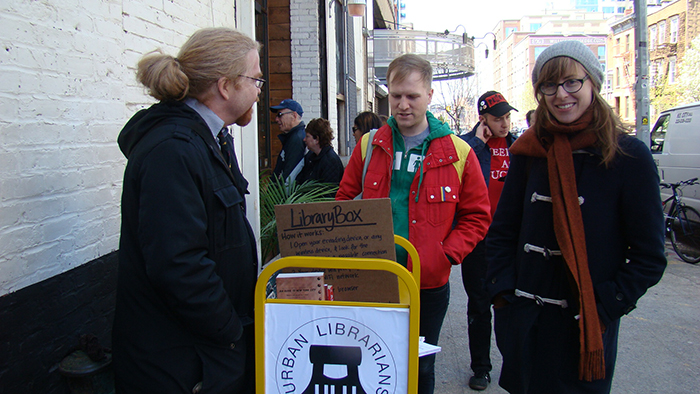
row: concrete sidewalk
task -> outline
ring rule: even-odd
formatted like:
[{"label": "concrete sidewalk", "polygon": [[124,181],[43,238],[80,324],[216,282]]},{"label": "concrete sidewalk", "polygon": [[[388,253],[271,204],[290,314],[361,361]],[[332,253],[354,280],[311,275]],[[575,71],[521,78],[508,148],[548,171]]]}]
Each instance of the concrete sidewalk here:
[{"label": "concrete sidewalk", "polygon": [[[636,309],[622,318],[615,376],[613,380],[613,393],[652,393],[677,394],[700,393],[700,264],[692,265],[681,261],[667,244],[668,266],[660,283],[650,289],[639,301]],[[450,279],[451,293],[450,305],[442,330],[439,344],[442,348],[436,359],[436,394],[447,394],[477,393],[467,386],[470,376],[466,313],[467,298],[461,282],[461,269],[453,268]],[[481,393],[507,393],[498,386],[501,364],[501,357],[492,334],[491,358],[493,366],[491,386]]]}]

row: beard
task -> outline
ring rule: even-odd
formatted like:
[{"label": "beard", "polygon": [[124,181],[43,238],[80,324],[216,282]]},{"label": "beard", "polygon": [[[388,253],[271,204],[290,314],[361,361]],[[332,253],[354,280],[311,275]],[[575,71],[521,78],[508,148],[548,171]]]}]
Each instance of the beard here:
[{"label": "beard", "polygon": [[249,124],[251,122],[252,118],[253,111],[253,107],[251,107],[242,115],[238,118],[236,119],[234,123],[240,126],[245,126]]}]

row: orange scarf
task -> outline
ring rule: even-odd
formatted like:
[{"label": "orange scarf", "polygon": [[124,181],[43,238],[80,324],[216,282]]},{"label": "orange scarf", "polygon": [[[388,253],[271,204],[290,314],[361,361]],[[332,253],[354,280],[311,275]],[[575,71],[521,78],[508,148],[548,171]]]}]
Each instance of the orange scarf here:
[{"label": "orange scarf", "polygon": [[553,137],[540,141],[537,137],[533,128],[528,129],[523,135],[514,142],[510,149],[512,154],[546,158],[553,210],[553,222],[556,238],[569,271],[575,283],[574,296],[578,297],[580,308],[578,324],[580,332],[579,379],[587,381],[605,378],[604,350],[602,340],[602,330],[597,311],[595,296],[588,265],[585,235],[578,195],[572,152],[576,150],[592,146],[598,141],[596,135],[588,128],[592,120],[592,113],[589,109],[576,122],[566,125],[553,121],[544,125],[545,129],[551,133]]}]

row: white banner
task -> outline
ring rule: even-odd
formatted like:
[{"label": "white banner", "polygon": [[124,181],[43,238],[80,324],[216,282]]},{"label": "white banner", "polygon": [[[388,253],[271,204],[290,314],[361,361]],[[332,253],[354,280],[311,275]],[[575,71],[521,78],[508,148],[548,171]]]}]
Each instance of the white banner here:
[{"label": "white banner", "polygon": [[265,307],[265,342],[266,394],[402,394],[407,392],[408,366],[409,310],[405,308],[381,308],[281,304],[267,303]]}]

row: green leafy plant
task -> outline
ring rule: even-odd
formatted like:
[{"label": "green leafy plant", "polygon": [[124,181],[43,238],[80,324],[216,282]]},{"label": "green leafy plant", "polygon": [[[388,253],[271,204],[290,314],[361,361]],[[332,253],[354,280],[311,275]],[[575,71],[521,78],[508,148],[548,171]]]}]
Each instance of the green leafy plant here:
[{"label": "green leafy plant", "polygon": [[260,187],[261,213],[261,246],[263,259],[263,263],[267,263],[278,251],[278,242],[275,212],[274,207],[279,205],[329,201],[333,201],[338,188],[336,184],[323,183],[313,180],[298,184],[294,181],[286,183],[275,176],[267,175],[261,176]]}]

